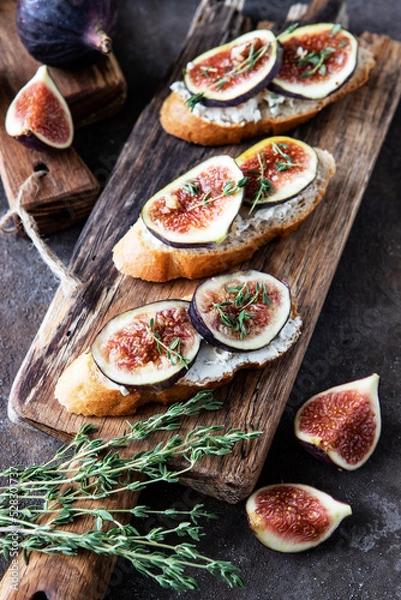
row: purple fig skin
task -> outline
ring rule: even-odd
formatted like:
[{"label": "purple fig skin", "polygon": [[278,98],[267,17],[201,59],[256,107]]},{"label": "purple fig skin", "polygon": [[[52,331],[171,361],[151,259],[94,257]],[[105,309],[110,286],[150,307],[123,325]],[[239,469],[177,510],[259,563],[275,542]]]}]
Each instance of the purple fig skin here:
[{"label": "purple fig skin", "polygon": [[15,135],[14,139],[19,142],[26,147],[31,150],[42,152],[51,151],[52,147],[40,140],[32,133],[24,135],[16,136]]},{"label": "purple fig skin", "polygon": [[[290,97],[296,99],[307,100],[311,100],[310,96],[290,92],[281,87],[280,85],[272,81],[267,85],[269,91],[276,93],[280,95]],[[320,99],[326,98],[330,96],[335,93],[345,85],[346,85],[353,76],[357,67],[356,63],[354,69],[349,75],[337,88],[333,90],[329,93]]]},{"label": "purple fig skin", "polygon": [[78,3],[61,0],[19,0],[17,4],[16,13],[17,30],[20,38],[27,51],[38,61],[50,66],[65,68],[75,68],[91,64],[96,61],[101,54],[111,52],[111,39],[116,35],[117,27],[117,0],[82,0]]}]

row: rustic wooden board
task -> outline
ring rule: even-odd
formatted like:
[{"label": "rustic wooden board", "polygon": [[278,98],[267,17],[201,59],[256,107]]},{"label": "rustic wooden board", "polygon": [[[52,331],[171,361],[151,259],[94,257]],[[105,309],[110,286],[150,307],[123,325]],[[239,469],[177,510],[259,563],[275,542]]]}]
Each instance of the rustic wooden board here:
[{"label": "rustic wooden board", "polygon": [[[18,91],[35,73],[39,65],[26,51],[17,35],[15,21],[15,0],[2,0],[0,8],[0,66],[2,79],[0,94],[0,172],[10,207],[15,208],[15,201],[22,184],[30,177],[33,172],[41,169],[45,166],[48,171],[47,175],[41,179],[35,197],[29,196],[23,200],[23,206],[34,217],[41,232],[45,234],[67,227],[87,216],[99,194],[99,184],[73,148],[60,152],[35,152],[27,149],[7,135],[4,126],[5,117],[8,107]],[[115,56],[103,58],[94,66],[77,71],[50,69],[51,74],[70,107],[76,128],[95,122],[112,115],[122,106],[126,96],[126,82]]]},{"label": "rustic wooden board", "polygon": [[[249,494],[256,482],[301,363],[387,130],[401,95],[401,82],[398,74],[401,57],[401,44],[383,36],[364,34],[364,38],[379,60],[368,84],[348,97],[327,108],[312,121],[293,133],[308,143],[328,149],[337,159],[337,172],[322,203],[301,227],[289,237],[273,242],[258,252],[246,266],[265,270],[288,281],[298,301],[298,306],[304,322],[303,334],[297,345],[285,356],[263,370],[238,373],[234,382],[216,392],[225,403],[221,411],[186,421],[185,425],[222,423],[227,427],[263,430],[263,435],[258,440],[237,446],[231,456],[202,461],[183,483],[230,502],[238,501]],[[196,283],[180,280],[163,284],[154,284],[123,277],[112,267],[111,248],[136,219],[144,201],[158,189],[205,158],[224,151],[235,157],[247,146],[210,149],[192,146],[165,134],[158,123],[158,112],[168,89],[166,84],[141,115],[121,155],[110,181],[96,205],[78,243],[72,261],[73,271],[85,282],[77,297],[66,297],[60,287],[21,367],[11,392],[9,411],[11,419],[33,426],[62,439],[72,436],[83,421],[82,417],[68,414],[55,400],[53,394],[56,380],[70,360],[86,348],[104,321],[123,309],[164,297],[178,297],[191,293]],[[239,34],[244,20],[234,9],[233,3],[204,0],[184,48],[169,76],[170,82],[179,77],[183,66],[192,56]],[[125,418],[92,418],[85,420],[97,423],[103,436],[116,435],[125,427]],[[132,420],[145,417],[162,409],[156,406],[142,409]]]}]

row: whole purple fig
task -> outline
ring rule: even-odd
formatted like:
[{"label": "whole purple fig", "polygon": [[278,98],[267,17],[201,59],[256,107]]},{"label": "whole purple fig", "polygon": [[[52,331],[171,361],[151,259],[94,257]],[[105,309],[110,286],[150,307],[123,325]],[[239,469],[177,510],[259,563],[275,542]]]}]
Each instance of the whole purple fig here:
[{"label": "whole purple fig", "polygon": [[117,5],[116,0],[18,0],[16,11],[17,30],[20,38],[29,53],[38,61],[50,66],[72,68],[94,63],[100,54],[107,54],[111,51],[112,43],[112,37],[116,34],[117,24]]}]

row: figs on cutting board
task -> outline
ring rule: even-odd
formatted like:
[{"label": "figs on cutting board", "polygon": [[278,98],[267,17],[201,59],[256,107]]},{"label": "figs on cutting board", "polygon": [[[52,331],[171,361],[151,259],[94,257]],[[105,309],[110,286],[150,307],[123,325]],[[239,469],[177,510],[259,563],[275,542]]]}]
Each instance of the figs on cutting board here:
[{"label": "figs on cutting board", "polygon": [[280,35],[279,40],[283,48],[283,57],[280,69],[269,86],[272,90],[284,95],[313,100],[324,98],[337,90],[348,81],[353,74],[357,65],[358,43],[355,37],[349,32],[337,24],[329,23],[319,23],[299,27],[289,33]]},{"label": "figs on cutting board", "polygon": [[228,234],[241,205],[243,199],[245,182],[242,172],[232,157],[221,155],[204,161],[168,185],[147,201],[142,210],[141,216],[146,227],[151,233],[165,244],[175,247],[188,247],[211,246],[222,241]]},{"label": "figs on cutting board", "polygon": [[34,76],[18,93],[11,104],[7,112],[5,126],[7,133],[18,141],[30,148],[37,150],[62,149],[68,148],[72,143],[74,130],[71,114],[66,102],[50,75],[46,66],[41,65]]},{"label": "figs on cutting board", "polygon": [[199,102],[207,106],[234,106],[244,102],[255,95],[267,86],[279,69],[281,62],[281,48],[273,32],[269,30],[255,30],[247,33],[226,44],[212,49],[200,55],[187,64],[184,75],[184,83],[191,95],[188,105]]},{"label": "figs on cutting board", "polygon": [[306,550],[316,546],[328,538],[338,526],[343,518],[352,514],[351,508],[348,504],[338,501],[328,494],[308,485],[288,483],[283,483],[264,487],[254,492],[249,498],[246,504],[246,509],[249,525],[261,543],[271,549],[282,552],[297,552]]},{"label": "figs on cutting board", "polygon": [[379,375],[373,374],[368,377],[331,388],[312,397],[301,406],[296,415],[294,424],[296,436],[307,449],[320,459],[332,463],[341,469],[354,470],[363,465],[372,454],[379,440],[381,429],[381,419],[378,393]]},{"label": "figs on cutting board", "polygon": [[132,309],[119,314],[109,320],[96,337],[91,349],[93,358],[97,366],[108,379],[122,386],[135,388],[150,389],[157,392],[168,388],[185,374],[195,360],[199,350],[201,338],[191,323],[188,313],[189,302],[181,300],[163,300]]},{"label": "figs on cutting board", "polygon": [[259,207],[272,206],[287,201],[303,190],[315,179],[318,165],[317,154],[311,146],[299,140],[285,136],[274,136],[263,140],[247,150],[235,159],[244,174],[248,179],[245,190],[244,202],[250,205],[250,212]]},{"label": "figs on cutting board", "polygon": [[278,334],[287,322],[290,316],[292,303],[290,290],[288,285],[269,274],[254,270],[247,270],[209,278],[196,288],[191,301],[189,312],[192,322],[203,338],[212,345],[231,351],[253,351],[267,346]]}]

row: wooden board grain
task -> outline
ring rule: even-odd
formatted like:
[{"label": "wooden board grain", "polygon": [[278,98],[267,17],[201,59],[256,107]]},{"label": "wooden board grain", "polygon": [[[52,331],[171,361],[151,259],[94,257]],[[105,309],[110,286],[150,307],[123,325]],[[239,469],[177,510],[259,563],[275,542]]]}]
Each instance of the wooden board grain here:
[{"label": "wooden board grain", "polygon": [[[300,366],[374,165],[401,94],[401,83],[398,73],[401,56],[401,44],[383,36],[364,34],[364,39],[377,57],[377,64],[367,85],[325,110],[293,134],[309,143],[330,150],[336,159],[337,171],[324,200],[303,225],[289,237],[274,242],[262,249],[245,265],[267,271],[288,281],[298,301],[298,307],[304,322],[302,338],[290,352],[264,370],[240,372],[234,381],[216,393],[224,402],[221,411],[186,420],[183,427],[220,423],[228,427],[263,430],[263,435],[258,440],[238,445],[230,456],[202,461],[183,482],[201,491],[234,503],[249,494],[256,482]],[[113,174],[84,229],[71,263],[72,270],[84,281],[81,292],[74,297],[66,297],[60,287],[12,386],[8,412],[13,420],[36,427],[62,439],[72,437],[84,418],[66,413],[52,396],[57,378],[71,359],[86,348],[104,321],[121,310],[160,298],[177,297],[191,293],[196,283],[182,280],[159,285],[123,277],[114,269],[111,257],[112,247],[136,219],[143,203],[158,189],[202,160],[217,153],[239,154],[246,146],[211,149],[192,146],[165,134],[158,123],[158,112],[168,90],[167,83],[141,115],[120,157]],[[239,34],[244,22],[233,3],[204,0],[186,43],[169,76],[170,82],[179,77],[183,66],[192,56]],[[97,424],[103,436],[116,435],[125,427],[125,418],[85,418]],[[163,409],[154,406],[143,408],[132,420],[145,417]]]},{"label": "wooden board grain", "polygon": [[[45,234],[62,229],[87,217],[97,198],[100,190],[98,182],[73,148],[60,152],[48,151],[39,153],[27,149],[7,135],[4,125],[7,110],[14,97],[24,84],[32,78],[40,64],[27,53],[17,34],[15,20],[16,0],[2,0],[0,8],[0,69],[1,77],[0,100],[0,171],[10,208],[14,209],[16,199],[21,187],[34,172],[45,167],[49,173],[39,181],[35,195],[29,194],[23,198],[22,205],[35,219],[41,233]],[[126,97],[126,82],[115,57],[103,57],[96,65],[76,71],[50,69],[51,74],[70,107],[76,129],[113,115],[122,105]]]}]

